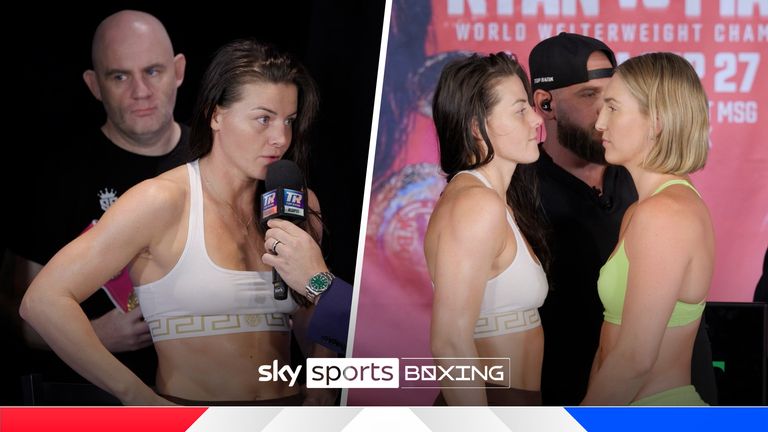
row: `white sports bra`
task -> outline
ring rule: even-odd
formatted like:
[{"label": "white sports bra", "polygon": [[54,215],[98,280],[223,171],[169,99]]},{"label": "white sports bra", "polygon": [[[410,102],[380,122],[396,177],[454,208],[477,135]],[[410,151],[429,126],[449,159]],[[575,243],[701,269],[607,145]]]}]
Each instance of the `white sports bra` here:
[{"label": "white sports bra", "polygon": [[153,341],[234,333],[266,331],[290,331],[288,315],[298,308],[292,297],[279,301],[274,299],[271,272],[239,271],[222,268],[211,260],[205,248],[203,199],[198,160],[187,164],[190,182],[190,204],[188,233],[184,249],[177,263],[165,276],[158,280],[135,288],[144,317],[150,328]]},{"label": "white sports bra", "polygon": [[[514,234],[517,246],[517,253],[511,264],[501,273],[487,282],[485,288],[479,317],[475,326],[474,339],[525,331],[541,325],[538,309],[543,303],[548,292],[548,285],[546,275],[541,265],[533,259],[512,214],[507,210],[507,220]],[[478,179],[485,185],[490,188],[491,184],[482,174],[474,170],[457,172],[456,176],[464,173],[472,175]]]}]

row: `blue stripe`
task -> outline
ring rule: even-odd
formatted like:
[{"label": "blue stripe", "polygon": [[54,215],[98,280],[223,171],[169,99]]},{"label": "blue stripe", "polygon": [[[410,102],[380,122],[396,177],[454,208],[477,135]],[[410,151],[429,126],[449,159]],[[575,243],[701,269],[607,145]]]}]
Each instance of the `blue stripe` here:
[{"label": "blue stripe", "polygon": [[715,407],[671,407],[665,408],[631,407],[601,408],[593,407],[570,407],[565,410],[589,432],[640,431],[646,432],[675,431],[694,431],[698,432],[715,431],[719,432],[732,431],[768,431],[768,408],[763,407],[747,408]]}]

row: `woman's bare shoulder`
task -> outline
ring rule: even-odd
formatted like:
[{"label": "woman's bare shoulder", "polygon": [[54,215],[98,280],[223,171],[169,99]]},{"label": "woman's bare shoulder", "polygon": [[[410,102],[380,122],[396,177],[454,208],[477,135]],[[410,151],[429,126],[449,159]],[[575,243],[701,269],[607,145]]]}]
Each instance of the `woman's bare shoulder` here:
[{"label": "woman's bare shoulder", "polygon": [[677,191],[673,194],[659,194],[637,203],[632,214],[631,220],[626,229],[626,238],[629,245],[636,244],[644,245],[643,249],[651,251],[655,248],[665,248],[669,250],[686,251],[697,245],[707,234],[707,226],[708,214],[706,208],[697,196],[690,196],[679,193],[687,191]]},{"label": "woman's bare shoulder", "polygon": [[181,166],[153,178],[145,180],[131,188],[121,196],[118,202],[123,208],[128,207],[137,212],[159,218],[158,222],[166,217],[179,215],[185,208],[189,194],[189,181],[185,165]]},{"label": "woman's bare shoulder", "polygon": [[466,184],[449,185],[436,206],[436,227],[440,227],[442,231],[448,231],[459,237],[460,242],[466,236],[473,238],[491,238],[500,237],[507,227],[506,216],[506,204],[495,191],[482,185]]}]

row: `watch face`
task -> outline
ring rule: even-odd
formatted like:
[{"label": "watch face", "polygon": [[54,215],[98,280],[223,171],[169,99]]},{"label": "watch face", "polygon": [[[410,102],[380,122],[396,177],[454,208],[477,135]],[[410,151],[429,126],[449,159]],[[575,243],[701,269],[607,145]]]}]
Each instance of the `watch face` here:
[{"label": "watch face", "polygon": [[313,291],[318,292],[322,292],[326,290],[330,284],[330,280],[326,275],[322,273],[318,273],[311,278],[309,282],[309,286]]}]

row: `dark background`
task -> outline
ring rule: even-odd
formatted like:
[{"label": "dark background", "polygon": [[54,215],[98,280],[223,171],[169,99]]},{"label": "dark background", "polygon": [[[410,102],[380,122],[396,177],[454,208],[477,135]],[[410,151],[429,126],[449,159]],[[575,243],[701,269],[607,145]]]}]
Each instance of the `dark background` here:
[{"label": "dark background", "polygon": [[[90,45],[95,28],[104,17],[123,9],[137,9],[153,14],[165,24],[177,53],[185,54],[187,61],[185,80],[179,90],[176,108],[177,121],[188,123],[202,74],[216,48],[235,38],[252,37],[272,43],[298,56],[309,69],[319,86],[321,100],[320,115],[314,129],[308,183],[318,196],[328,230],[324,240],[324,248],[331,271],[351,283],[354,274],[380,44],[384,1],[338,1],[302,0],[274,2],[256,1],[235,6],[222,2],[199,3],[196,7],[174,2],[111,1],[100,4],[67,2],[45,7],[29,2],[3,15],[24,31],[5,35],[6,55],[5,63],[6,112],[14,113],[15,119],[7,119],[6,125],[16,131],[6,130],[2,185],[6,212],[18,217],[22,237],[26,221],[38,220],[55,222],[56,214],[27,216],[22,201],[48,199],[46,187],[30,188],[24,186],[56,181],[56,161],[45,158],[64,147],[77,151],[79,144],[72,139],[80,130],[97,128],[103,124],[105,116],[101,103],[93,98],[82,80],[82,72],[90,66]],[[23,174],[10,176],[11,169]],[[51,162],[54,169],[43,169]]]}]

